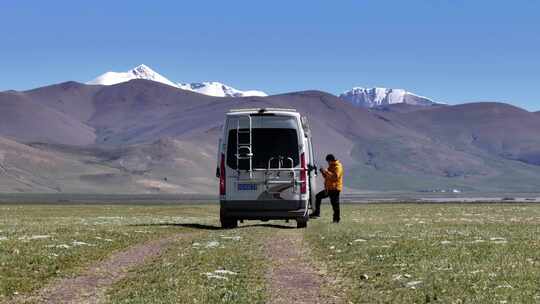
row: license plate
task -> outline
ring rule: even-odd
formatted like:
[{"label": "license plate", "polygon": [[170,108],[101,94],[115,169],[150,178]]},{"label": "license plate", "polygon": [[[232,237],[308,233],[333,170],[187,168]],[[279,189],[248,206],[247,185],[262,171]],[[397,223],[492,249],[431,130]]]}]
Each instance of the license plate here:
[{"label": "license plate", "polygon": [[238,184],[238,190],[241,191],[253,191],[257,190],[257,184]]}]

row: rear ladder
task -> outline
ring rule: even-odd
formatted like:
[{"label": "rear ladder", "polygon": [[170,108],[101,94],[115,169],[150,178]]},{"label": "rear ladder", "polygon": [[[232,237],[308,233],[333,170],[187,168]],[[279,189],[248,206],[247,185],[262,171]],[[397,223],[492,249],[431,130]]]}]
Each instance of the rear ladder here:
[{"label": "rear ladder", "polygon": [[[252,121],[251,116],[248,115],[244,116],[239,116],[237,122],[236,137],[237,135],[236,160],[236,165],[238,176],[240,176],[240,160],[248,160],[249,165],[247,171],[249,172],[250,180],[253,176],[253,170],[252,161],[253,157],[252,148]],[[242,122],[243,123],[248,126],[243,126]],[[241,134],[244,135],[246,136],[241,136]]]}]

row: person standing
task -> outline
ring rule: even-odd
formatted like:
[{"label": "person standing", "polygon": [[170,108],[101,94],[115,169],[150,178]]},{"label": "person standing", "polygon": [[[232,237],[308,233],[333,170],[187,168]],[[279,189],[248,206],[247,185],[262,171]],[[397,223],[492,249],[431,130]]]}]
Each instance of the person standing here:
[{"label": "person standing", "polygon": [[321,168],[320,171],[324,178],[325,182],[325,189],[316,195],[315,209],[309,217],[316,218],[320,216],[320,207],[322,199],[329,197],[333,210],[333,223],[339,223],[340,219],[340,210],[339,201],[340,193],[343,187],[343,167],[339,160],[335,159],[334,155],[329,154],[326,156],[326,160],[328,163],[328,169]]}]

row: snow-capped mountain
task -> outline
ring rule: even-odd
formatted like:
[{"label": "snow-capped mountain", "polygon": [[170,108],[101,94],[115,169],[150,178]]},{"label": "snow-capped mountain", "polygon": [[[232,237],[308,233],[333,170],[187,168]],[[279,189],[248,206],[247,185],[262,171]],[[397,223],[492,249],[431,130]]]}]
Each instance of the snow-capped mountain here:
[{"label": "snow-capped mountain", "polygon": [[376,88],[371,88],[355,87],[339,95],[340,98],[350,102],[355,105],[370,108],[384,105],[402,103],[414,105],[430,106],[436,103],[426,97],[420,96],[402,89]]},{"label": "snow-capped mountain", "polygon": [[110,71],[103,74],[88,82],[86,84],[112,85],[120,83],[129,81],[135,79],[143,79],[150,80],[166,84],[172,86],[177,87],[177,85],[163,76],[153,70],[147,66],[142,64],[126,72],[112,72]]},{"label": "snow-capped mountain", "polygon": [[236,89],[219,82],[204,82],[200,83],[179,83],[177,84],[179,88],[192,91],[206,95],[214,96],[219,97],[234,97],[257,96],[268,96],[265,92],[255,90],[243,91]]},{"label": "snow-capped mountain", "polygon": [[181,89],[195,92],[206,95],[218,97],[236,97],[259,96],[268,96],[265,92],[254,90],[242,91],[219,82],[184,83],[175,83],[166,78],[145,65],[142,64],[126,72],[107,72],[86,83],[88,84],[103,85],[112,85],[136,79],[144,79],[158,82]]}]

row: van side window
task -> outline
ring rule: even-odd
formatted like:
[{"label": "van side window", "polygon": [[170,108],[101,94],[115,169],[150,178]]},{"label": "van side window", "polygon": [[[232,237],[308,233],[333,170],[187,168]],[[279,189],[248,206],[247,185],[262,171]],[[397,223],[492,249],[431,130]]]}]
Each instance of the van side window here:
[{"label": "van side window", "polygon": [[[254,128],[252,131],[252,147],[253,159],[252,157],[253,168],[264,169],[268,167],[268,160],[272,157],[278,158],[279,156],[292,158],[295,168],[299,163],[299,148],[297,130],[288,128]],[[236,155],[237,130],[229,130],[227,149],[227,166],[231,168],[236,169],[237,162]],[[247,170],[249,167],[249,160],[240,160],[240,170]],[[288,161],[284,161],[283,167],[288,167],[290,166]],[[272,167],[277,167],[277,161],[272,163]]]}]

